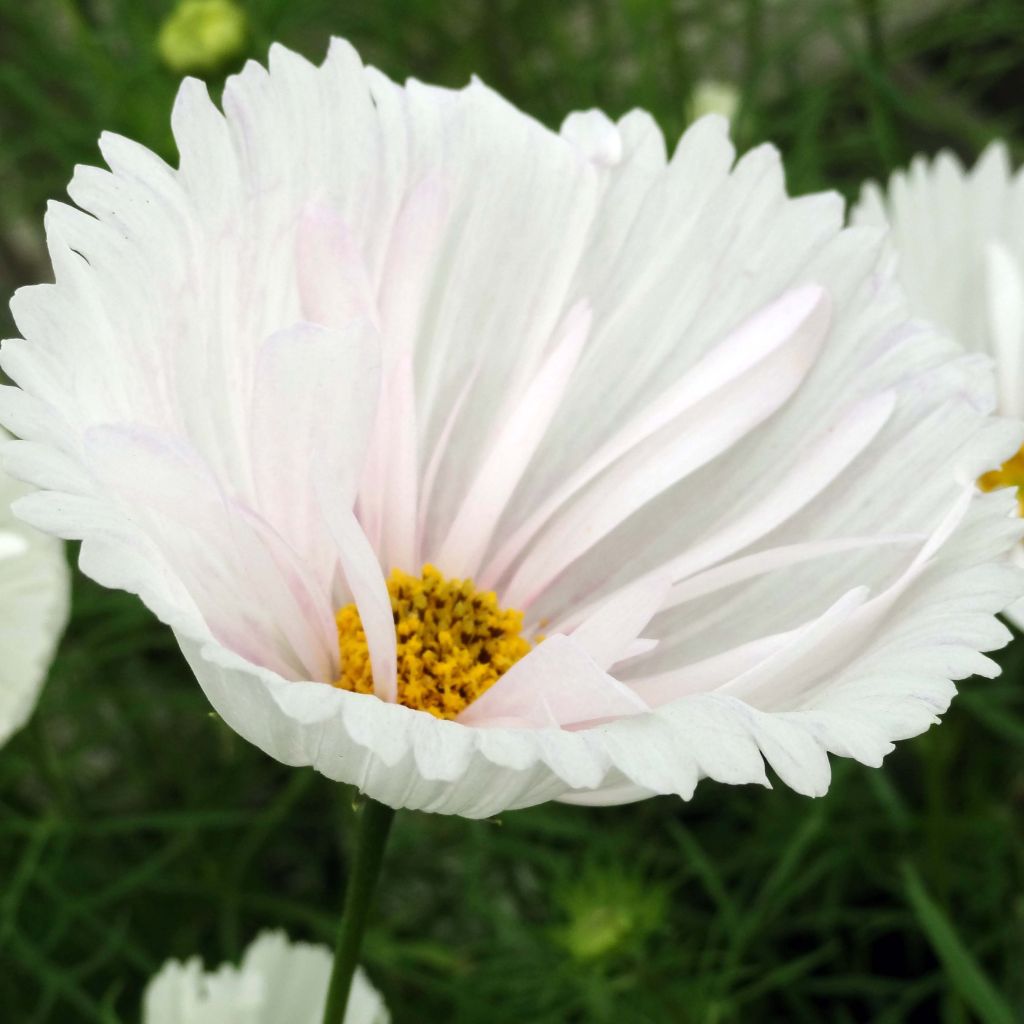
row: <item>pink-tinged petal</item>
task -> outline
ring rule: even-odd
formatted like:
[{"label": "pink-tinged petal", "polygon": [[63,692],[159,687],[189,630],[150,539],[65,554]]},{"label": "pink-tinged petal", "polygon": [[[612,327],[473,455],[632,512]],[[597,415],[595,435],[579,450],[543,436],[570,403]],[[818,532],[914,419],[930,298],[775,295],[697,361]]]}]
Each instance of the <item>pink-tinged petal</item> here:
[{"label": "pink-tinged petal", "polygon": [[338,330],[344,329],[354,320],[366,320],[375,325],[380,324],[375,293],[363,253],[351,228],[334,208],[322,203],[310,203],[303,212],[299,224],[297,244],[297,272],[302,315],[308,321]]},{"label": "pink-tinged petal", "polygon": [[[420,490],[420,507],[417,524],[417,562],[423,562],[423,544],[436,480],[450,440],[476,379],[478,368],[468,374],[466,380],[451,406],[431,455],[427,461]],[[0,410],[3,403],[3,388],[0,386]]]},{"label": "pink-tinged petal", "polygon": [[734,680],[747,678],[765,666],[784,665],[793,652],[798,652],[811,640],[827,634],[867,600],[867,587],[858,587],[846,593],[821,615],[791,630],[759,638],[703,660],[655,675],[643,676],[630,681],[631,687],[654,708],[687,695],[725,691]]},{"label": "pink-tinged petal", "polygon": [[374,694],[383,701],[397,702],[397,653],[393,614],[386,582],[376,554],[346,499],[346,495],[332,482],[321,480],[315,485],[318,501],[334,541],[343,575],[358,611],[367,642],[373,674]]},{"label": "pink-tinged petal", "polygon": [[[720,563],[694,575],[686,577],[672,586],[666,596],[662,610],[666,610],[733,585],[804,562],[845,552],[884,547],[922,544],[926,539],[925,534],[903,534],[831,539],[799,543],[772,548]],[[676,577],[682,560],[689,558],[688,554],[674,560],[615,591],[602,601],[617,600],[637,584]],[[592,614],[602,603],[595,602],[573,610],[569,617],[556,621],[552,627],[554,631],[567,630],[572,623]]]},{"label": "pink-tinged petal", "polygon": [[393,228],[382,271],[379,304],[383,338],[385,342],[382,393],[359,506],[360,518],[383,563],[414,572],[418,562],[419,454],[418,399],[414,374],[413,357],[432,278],[423,270],[433,264],[446,227],[450,206],[446,188],[432,175],[413,188],[405,198]]},{"label": "pink-tinged petal", "polygon": [[418,458],[419,436],[416,420],[417,405],[411,354],[405,351],[398,355],[384,380],[372,442],[360,490],[359,515],[369,538],[383,564],[415,572],[417,520]]},{"label": "pink-tinged petal", "polygon": [[921,574],[963,520],[973,496],[971,488],[966,490],[948,511],[907,568],[890,586],[870,600],[853,601],[852,592],[846,595],[814,623],[801,629],[797,640],[762,663],[725,684],[720,691],[746,700],[757,707],[772,710],[785,709],[812,693],[815,685],[845,660],[856,653],[900,598]]},{"label": "pink-tinged petal", "polygon": [[397,351],[409,351],[413,348],[422,323],[424,304],[428,297],[431,277],[423,271],[435,261],[451,212],[451,197],[449,188],[435,175],[430,175],[413,187],[405,198],[392,231],[381,279],[379,303],[383,328],[390,347]]},{"label": "pink-tinged petal", "polygon": [[662,569],[675,580],[684,579],[720,561],[765,536],[803,509],[831,483],[838,478],[878,435],[891,416],[895,403],[895,396],[887,391],[858,403],[811,444],[809,449],[767,494],[745,511],[729,519],[728,523],[712,531]]},{"label": "pink-tinged petal", "polygon": [[640,653],[636,646],[640,633],[662,607],[669,592],[669,582],[663,578],[641,580],[632,586],[625,588],[614,597],[604,602],[572,631],[571,639],[584,650],[601,669],[606,670],[619,661]]},{"label": "pink-tinged petal", "polygon": [[793,631],[793,639],[767,659],[718,688],[718,692],[740,697],[748,697],[767,682],[784,674],[790,679],[799,679],[811,659],[822,656],[831,644],[842,641],[853,615],[867,603],[869,588],[862,586],[846,592],[823,613],[814,620]]},{"label": "pink-tinged petal", "polygon": [[489,727],[513,720],[525,727],[544,728],[555,724],[565,727],[641,713],[647,709],[647,704],[627,687],[602,670],[579,645],[563,635],[555,635],[548,638],[517,663],[485,693],[461,713],[457,720],[464,725]]},{"label": "pink-tinged petal", "polygon": [[591,320],[589,305],[580,301],[569,311],[561,328],[561,337],[510,413],[479,469],[436,557],[437,564],[450,576],[474,577],[508,499],[518,483],[546,432],[569,385],[588,336]]},{"label": "pink-tinged petal", "polygon": [[660,641],[656,639],[639,637],[630,644],[629,644],[618,661],[622,662],[652,652],[659,646]]},{"label": "pink-tinged petal", "polygon": [[140,426],[112,425],[92,428],[84,438],[88,465],[119,499],[136,507],[137,523],[184,582],[214,636],[256,662],[290,677],[327,681],[333,674],[337,646],[330,611],[320,586],[276,532],[247,507],[224,492],[201,457],[181,442]]},{"label": "pink-tinged petal", "polygon": [[[740,378],[784,346],[806,342],[816,349],[827,331],[830,317],[830,301],[824,290],[813,284],[791,290],[748,319],[716,346],[692,368],[612,437],[542,503],[522,527],[516,530],[487,566],[482,578],[483,585],[494,586],[548,519],[591,481],[625,454],[667,426],[696,404]],[[719,401],[730,401],[728,394],[722,394]]]},{"label": "pink-tinged petal", "polygon": [[332,479],[350,506],[354,500],[377,407],[380,366],[379,338],[371,323],[357,321],[338,331],[303,322],[271,335],[257,353],[251,410],[250,433],[253,479],[258,509],[275,528],[312,561],[324,559],[320,572],[331,573],[334,559],[326,559],[320,539],[322,517],[313,492],[313,481],[320,476]]},{"label": "pink-tinged petal", "polygon": [[719,564],[713,568],[692,576],[673,586],[665,601],[664,608],[671,608],[730,586],[807,561],[847,552],[863,551],[870,548],[922,544],[926,538],[920,534],[902,534],[844,538],[799,543],[772,548]]},{"label": "pink-tinged petal", "polygon": [[811,694],[818,680],[828,677],[829,672],[858,650],[906,590],[917,579],[963,519],[972,497],[971,491],[966,489],[929,537],[898,579],[877,596],[867,601],[868,588],[856,588],[845,594],[817,619],[782,634],[764,638],[696,664],[630,682],[652,707],[691,693],[714,691],[740,697],[761,708],[779,709]]},{"label": "pink-tinged petal", "polygon": [[824,293],[815,288],[802,306],[803,317],[795,325],[787,320],[783,332],[787,343],[780,345],[748,371],[693,406],[666,427],[621,458],[598,482],[565,509],[535,542],[503,592],[506,602],[526,609],[561,572],[645,504],[733,446],[771,416],[790,399],[812,368],[828,328],[830,306]]},{"label": "pink-tinged petal", "polygon": [[816,674],[820,677],[857,651],[891,611],[897,602],[921,576],[963,522],[976,495],[973,485],[967,485],[948,510],[907,568],[890,586],[866,603],[853,614],[831,658],[823,658],[814,667]]}]

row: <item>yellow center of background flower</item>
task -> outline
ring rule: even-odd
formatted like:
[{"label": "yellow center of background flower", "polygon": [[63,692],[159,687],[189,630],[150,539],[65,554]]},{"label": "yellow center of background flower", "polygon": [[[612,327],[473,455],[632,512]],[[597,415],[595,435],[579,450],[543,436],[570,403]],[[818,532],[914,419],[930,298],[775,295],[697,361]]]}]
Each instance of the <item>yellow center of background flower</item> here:
[{"label": "yellow center of background flower", "polygon": [[[439,718],[451,719],[490,688],[510,667],[531,649],[531,643],[522,636],[523,612],[500,608],[495,593],[478,591],[470,580],[448,579],[429,563],[418,578],[394,568],[387,582],[394,617],[397,646],[398,702],[408,707],[429,712]],[[355,604],[345,605],[336,614],[342,672],[334,684],[345,690],[369,694],[373,692],[372,670],[365,633]]]},{"label": "yellow center of background flower", "polygon": [[982,491],[987,492],[1006,487],[1017,487],[1017,495],[1019,514],[1024,517],[1024,446],[1017,453],[1004,463],[999,469],[990,471],[981,476],[977,482]]}]

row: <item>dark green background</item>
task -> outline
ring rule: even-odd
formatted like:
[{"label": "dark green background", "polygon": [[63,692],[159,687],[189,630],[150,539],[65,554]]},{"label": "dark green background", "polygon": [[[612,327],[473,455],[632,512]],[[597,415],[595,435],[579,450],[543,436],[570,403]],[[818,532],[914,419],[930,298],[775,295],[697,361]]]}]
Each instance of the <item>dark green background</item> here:
[{"label": "dark green background", "polygon": [[[814,802],[787,792],[703,784],[689,805],[668,798],[605,811],[548,806],[482,823],[404,813],[398,820],[365,961],[398,1022],[785,1022],[1007,1024],[1024,1018],[1024,645],[1008,649],[1000,681],[968,681],[941,728],[901,746],[881,771],[838,762],[830,796]],[[0,1020],[15,1022],[134,1022],[143,983],[167,957],[202,953],[210,964],[236,955],[261,927],[282,925],[294,936],[330,941],[342,888],[352,794],[306,771],[284,768],[243,743],[212,716],[167,633],[131,598],[78,580],[73,623],[32,725],[0,752]],[[708,77],[731,79],[743,94],[735,131],[742,147],[768,139],[780,144],[794,193],[834,186],[853,196],[860,181],[946,146],[971,159],[990,138],[1003,134],[1019,156],[1024,118],[1024,3],[840,2],[426,0],[335,3],[324,0],[251,0],[248,54],[262,59],[275,38],[318,60],[331,33],[349,37],[368,60],[389,73],[457,85],[474,72],[552,126],[570,109],[598,105],[616,116],[637,105],[651,109],[671,138],[683,129],[693,82]],[[47,276],[40,229],[45,200],[61,196],[75,162],[99,162],[95,139],[105,127],[132,136],[174,160],[168,113],[178,80],[157,57],[155,34],[172,5],[148,0],[0,0],[0,293]]]}]

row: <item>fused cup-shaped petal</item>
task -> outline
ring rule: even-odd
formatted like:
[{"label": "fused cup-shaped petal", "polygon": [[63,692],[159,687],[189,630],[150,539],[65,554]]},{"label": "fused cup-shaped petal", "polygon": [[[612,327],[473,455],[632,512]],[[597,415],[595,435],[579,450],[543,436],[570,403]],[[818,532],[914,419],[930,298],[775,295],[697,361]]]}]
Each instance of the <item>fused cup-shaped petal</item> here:
[{"label": "fused cup-shaped petal", "polygon": [[[26,526],[11,513],[11,503],[28,491],[25,486],[0,470],[0,746],[27,721],[35,707],[67,620],[70,592],[70,580],[62,542]],[[0,439],[11,440],[0,428]]]},{"label": "fused cup-shaped petal", "polygon": [[[997,141],[989,145],[972,169],[966,170],[954,154],[944,151],[930,161],[918,155],[907,170],[893,173],[884,192],[876,183],[866,183],[851,216],[855,224],[888,226],[900,277],[907,292],[913,315],[928,319],[970,351],[986,353],[995,363],[998,412],[1005,416],[1024,419],[1024,171],[1013,171],[1006,144]],[[1001,466],[995,462],[980,479],[982,488],[1024,486],[1024,455],[1018,454]],[[1007,610],[1018,626],[1024,625],[1024,602]],[[1015,552],[1017,563],[1024,565],[1024,550],[1019,545]],[[1020,509],[1024,513],[1024,499],[1019,498]]]},{"label": "fused cup-shaped petal", "polygon": [[[282,932],[263,932],[246,948],[239,966],[224,963],[214,971],[205,972],[200,958],[167,962],[147,986],[143,1000],[142,1024],[319,1024],[322,1018],[332,965],[331,953],[324,946],[290,942]],[[356,969],[343,1024],[388,1024],[390,1018],[380,996],[361,969]]]},{"label": "fused cup-shaped petal", "polygon": [[550,132],[476,81],[460,92],[389,81],[337,41],[319,69],[280,47],[227,83],[221,114],[198,82],[184,82],[172,117],[180,168],[117,136],[100,139],[110,172],[79,168],[69,190],[79,209],[54,204],[46,224],[57,284],[19,291],[12,306],[25,339],[5,343],[2,366],[21,385],[0,398],[0,415],[35,446],[18,469],[46,489],[18,506],[32,524],[82,541],[81,568],[104,584],[137,592],[172,629],[208,697],[225,722],[283,763],[313,766],[388,804],[478,817],[551,799],[612,804],[664,793],[689,797],[700,778],[767,784],[765,762],[802,794],[827,790],[830,752],[877,765],[896,740],[924,731],[950,703],[956,678],[998,671],[982,654],[1009,638],[994,615],[1023,589],[1003,557],[1019,536],[1006,493],[980,494],[972,482],[1020,445],[1021,428],[991,418],[988,367],[908,318],[902,291],[886,271],[882,231],[844,228],[839,196],[786,197],[778,153],[764,145],[737,159],[719,116],[694,123],[671,156],[650,117],[635,111],[616,123],[597,111],[569,115],[560,133]]}]

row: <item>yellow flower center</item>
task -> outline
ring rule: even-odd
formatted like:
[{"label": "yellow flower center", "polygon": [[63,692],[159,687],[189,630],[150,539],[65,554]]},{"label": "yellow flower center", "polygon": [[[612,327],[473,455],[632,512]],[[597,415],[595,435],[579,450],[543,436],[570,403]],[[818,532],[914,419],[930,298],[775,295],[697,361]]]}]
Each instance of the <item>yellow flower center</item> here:
[{"label": "yellow flower center", "polygon": [[[470,580],[448,579],[429,563],[418,578],[394,568],[387,582],[394,617],[397,645],[398,702],[408,707],[429,712],[439,718],[452,719],[487,690],[532,647],[522,635],[523,612],[500,608],[495,593],[478,591]],[[373,692],[372,670],[365,633],[355,604],[345,605],[336,614],[342,672],[334,685],[346,690],[368,694]]]},{"label": "yellow flower center", "polygon": [[1018,452],[1005,462],[999,469],[990,471],[981,476],[978,481],[978,485],[982,491],[988,492],[994,490],[1007,487],[1017,487],[1017,495],[1019,514],[1024,517],[1024,446]]}]

